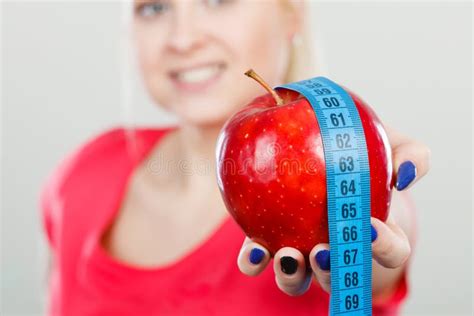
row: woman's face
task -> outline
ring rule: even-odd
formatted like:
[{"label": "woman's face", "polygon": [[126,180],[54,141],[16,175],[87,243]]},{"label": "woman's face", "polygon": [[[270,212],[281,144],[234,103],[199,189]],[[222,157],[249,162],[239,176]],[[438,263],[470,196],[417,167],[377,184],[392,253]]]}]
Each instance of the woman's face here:
[{"label": "woman's face", "polygon": [[134,0],[134,38],[141,71],[147,90],[155,102],[178,115],[183,122],[199,125],[214,125],[221,124],[235,111],[246,104],[254,97],[265,92],[260,85],[243,75],[247,69],[252,68],[257,72],[272,86],[282,83],[288,66],[291,38],[296,30],[296,19],[282,4],[280,0],[158,0],[154,1]]}]

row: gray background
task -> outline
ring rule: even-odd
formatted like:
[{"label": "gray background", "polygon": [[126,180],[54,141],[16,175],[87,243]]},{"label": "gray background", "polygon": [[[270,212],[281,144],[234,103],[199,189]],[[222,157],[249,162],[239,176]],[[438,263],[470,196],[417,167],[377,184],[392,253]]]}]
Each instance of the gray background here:
[{"label": "gray background", "polygon": [[[413,189],[418,208],[419,239],[411,272],[410,297],[403,313],[407,315],[472,315],[472,182],[472,4],[447,2],[385,3],[353,2],[313,2],[313,14],[319,30],[317,37],[324,74],[353,89],[373,106],[384,121],[428,144],[433,152],[431,173]],[[173,122],[171,117],[158,110],[135,87],[131,96],[132,111],[124,105],[124,94],[121,88],[121,76],[124,72],[119,53],[122,28],[120,3],[112,2],[8,2],[2,3],[2,147],[1,206],[2,212],[1,277],[2,315],[41,314],[45,299],[47,250],[39,221],[37,201],[40,184],[62,156],[87,138],[107,127],[122,123],[125,117],[141,123],[158,124]]]}]

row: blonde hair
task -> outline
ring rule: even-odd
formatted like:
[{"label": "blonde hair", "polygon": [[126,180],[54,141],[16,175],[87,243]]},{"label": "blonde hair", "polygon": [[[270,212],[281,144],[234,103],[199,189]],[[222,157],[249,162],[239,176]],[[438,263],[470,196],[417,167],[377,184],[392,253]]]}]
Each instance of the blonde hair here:
[{"label": "blonde hair", "polygon": [[[289,58],[289,63],[284,80],[285,83],[293,82],[309,78],[316,75],[317,69],[314,57],[313,47],[311,44],[311,40],[314,36],[311,32],[310,21],[311,20],[308,12],[310,12],[309,8],[306,8],[309,3],[305,0],[298,0],[304,7],[302,14],[301,29],[298,34],[296,34],[292,41]],[[294,11],[296,10],[295,6],[288,0],[280,0],[285,10]]]}]

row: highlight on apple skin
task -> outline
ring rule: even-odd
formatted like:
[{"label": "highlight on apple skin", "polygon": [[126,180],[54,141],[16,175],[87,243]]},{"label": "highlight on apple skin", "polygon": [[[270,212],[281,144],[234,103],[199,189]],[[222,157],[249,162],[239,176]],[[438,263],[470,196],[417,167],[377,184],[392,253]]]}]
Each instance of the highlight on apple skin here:
[{"label": "highlight on apple skin", "polygon": [[[280,89],[257,97],[229,119],[220,132],[216,150],[218,185],[228,211],[248,237],[261,244],[269,250],[272,256],[279,249],[286,246],[297,248],[307,257],[314,246],[319,243],[328,243],[329,239],[328,234],[326,184],[326,167],[320,130],[315,114],[309,102],[297,92],[285,89]],[[343,87],[350,95],[354,101],[359,113],[366,138],[370,170],[371,215],[384,221],[387,219],[391,200],[391,190],[393,186],[392,172],[391,151],[387,136],[382,124],[372,109],[357,95]],[[353,168],[353,161],[342,156],[338,160],[347,168]],[[346,211],[350,214],[352,206],[348,205]]]}]

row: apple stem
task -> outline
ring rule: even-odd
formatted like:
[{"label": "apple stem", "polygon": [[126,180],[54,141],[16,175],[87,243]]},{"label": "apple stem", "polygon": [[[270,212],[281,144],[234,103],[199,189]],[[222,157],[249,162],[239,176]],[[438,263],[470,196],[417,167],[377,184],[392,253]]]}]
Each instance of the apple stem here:
[{"label": "apple stem", "polygon": [[277,105],[282,105],[283,103],[283,99],[260,77],[253,69],[249,69],[249,70],[245,72],[245,75],[255,80],[265,88],[273,97],[276,102]]}]

